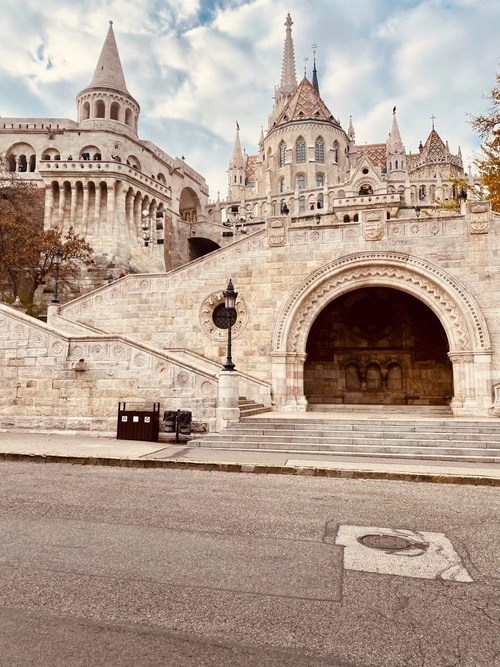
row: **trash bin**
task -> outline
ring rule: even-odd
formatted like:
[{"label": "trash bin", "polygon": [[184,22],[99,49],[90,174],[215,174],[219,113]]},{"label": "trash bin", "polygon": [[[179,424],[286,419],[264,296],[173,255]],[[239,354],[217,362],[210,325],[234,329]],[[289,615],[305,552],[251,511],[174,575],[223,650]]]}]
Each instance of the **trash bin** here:
[{"label": "trash bin", "polygon": [[142,404],[142,409],[131,409],[127,409],[127,404],[120,402],[118,408],[117,439],[135,440],[157,442],[159,437],[159,423],[160,403],[153,403],[153,410],[146,410]]},{"label": "trash bin", "polygon": [[164,425],[164,431],[168,433],[176,433],[176,425],[177,411],[164,411],[163,421]]}]

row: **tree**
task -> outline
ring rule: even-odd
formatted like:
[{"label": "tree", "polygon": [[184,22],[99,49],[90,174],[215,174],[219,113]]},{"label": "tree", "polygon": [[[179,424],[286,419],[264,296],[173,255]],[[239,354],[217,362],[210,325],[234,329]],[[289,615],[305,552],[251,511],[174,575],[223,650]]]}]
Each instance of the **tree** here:
[{"label": "tree", "polygon": [[33,303],[36,289],[45,282],[47,277],[53,274],[55,249],[61,247],[62,255],[59,278],[63,285],[78,274],[79,265],[92,263],[93,248],[70,227],[65,233],[58,229],[43,229],[43,200],[44,190],[11,174],[6,177],[4,172],[4,177],[0,179],[0,281],[10,289],[13,297],[20,296],[28,309]]},{"label": "tree", "polygon": [[485,187],[488,193],[488,197],[492,203],[493,210],[500,212],[500,74],[496,74],[496,84],[489,94],[490,107],[488,113],[484,115],[480,115],[472,118],[472,125],[478,132],[484,143],[481,145],[482,157],[476,160],[476,164],[479,170],[482,185]]}]

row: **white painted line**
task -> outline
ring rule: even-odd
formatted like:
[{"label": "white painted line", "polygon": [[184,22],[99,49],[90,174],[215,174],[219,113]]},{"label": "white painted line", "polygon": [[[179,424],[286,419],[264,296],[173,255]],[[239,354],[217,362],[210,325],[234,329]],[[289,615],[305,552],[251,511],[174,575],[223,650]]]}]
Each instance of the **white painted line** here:
[{"label": "white painted line", "polygon": [[[415,532],[408,530],[363,526],[341,525],[338,530],[335,543],[344,547],[344,569],[424,579],[439,579],[460,582],[473,582],[472,578],[462,563],[452,544],[444,534],[431,532]],[[418,544],[426,543],[427,548],[413,547],[396,551],[385,551],[368,547],[359,542],[358,538],[372,534],[379,535],[389,535],[406,538]]]}]

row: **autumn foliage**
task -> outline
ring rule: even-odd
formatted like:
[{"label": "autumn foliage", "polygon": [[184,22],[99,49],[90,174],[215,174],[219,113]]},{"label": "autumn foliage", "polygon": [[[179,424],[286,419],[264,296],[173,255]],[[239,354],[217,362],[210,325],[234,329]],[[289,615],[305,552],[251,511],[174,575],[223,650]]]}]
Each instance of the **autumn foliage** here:
[{"label": "autumn foliage", "polygon": [[12,298],[19,296],[28,308],[33,304],[36,288],[50,280],[54,273],[54,251],[59,246],[62,251],[62,258],[59,274],[60,285],[64,286],[72,278],[77,276],[79,267],[82,263],[88,265],[92,263],[93,248],[71,228],[64,232],[59,229],[43,229],[44,197],[44,190],[13,175],[0,173],[0,284],[11,293]]},{"label": "autumn foliage", "polygon": [[493,210],[500,212],[500,74],[496,75],[496,85],[492,90],[488,98],[490,102],[490,107],[487,114],[478,116],[472,119],[472,125],[478,132],[484,142],[481,147],[482,155],[476,162],[481,177],[481,181],[488,193],[488,197],[492,203]]}]

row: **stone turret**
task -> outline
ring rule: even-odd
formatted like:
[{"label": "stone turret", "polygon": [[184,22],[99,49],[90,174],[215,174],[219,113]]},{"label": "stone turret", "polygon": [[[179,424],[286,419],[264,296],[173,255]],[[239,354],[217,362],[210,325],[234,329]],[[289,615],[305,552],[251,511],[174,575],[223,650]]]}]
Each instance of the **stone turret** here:
[{"label": "stone turret", "polygon": [[403,178],[407,170],[406,153],[401,137],[396,116],[396,107],[394,107],[393,112],[392,127],[386,142],[387,160],[387,169],[388,179],[392,176],[399,178]]},{"label": "stone turret", "polygon": [[237,124],[236,134],[231,158],[229,163],[228,174],[228,199],[238,199],[243,196],[246,179],[246,165],[247,159],[242,150],[239,134],[239,125]]},{"label": "stone turret", "polygon": [[76,98],[77,106],[78,122],[84,126],[88,125],[90,129],[95,129],[103,124],[107,125],[109,122],[118,123],[131,129],[133,134],[137,136],[140,107],[138,103],[130,94],[127,87],[113,30],[113,22],[110,21],[108,32],[91,82],[88,87],[81,91]]}]

